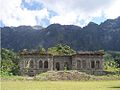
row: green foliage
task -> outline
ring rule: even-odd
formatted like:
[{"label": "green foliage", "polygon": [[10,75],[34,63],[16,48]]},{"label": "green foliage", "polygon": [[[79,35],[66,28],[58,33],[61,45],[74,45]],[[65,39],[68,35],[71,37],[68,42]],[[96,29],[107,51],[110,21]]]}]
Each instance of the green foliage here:
[{"label": "green foliage", "polygon": [[46,52],[45,48],[41,47],[40,49],[39,47],[39,52],[41,53],[45,53]]},{"label": "green foliage", "polygon": [[107,53],[105,53],[104,57],[105,63],[104,61],[104,66],[105,70],[116,73],[117,74],[119,74],[120,73],[120,69],[118,68],[118,64],[112,56],[111,54]]},{"label": "green foliage", "polygon": [[104,57],[105,61],[109,61],[114,60],[114,59],[111,54],[107,53],[105,53]]},{"label": "green foliage", "polygon": [[119,69],[120,67],[120,55],[116,55],[118,56],[115,56],[115,60],[118,64]]},{"label": "green foliage", "polygon": [[11,74],[16,75],[17,75],[19,71],[19,66],[18,68],[19,61],[19,57],[12,51],[2,48],[1,53],[1,64],[0,68],[1,72],[1,75],[13,75]]},{"label": "green foliage", "polygon": [[64,67],[64,72],[66,72],[67,71],[67,67],[65,65]]},{"label": "green foliage", "polygon": [[4,77],[5,75],[5,77],[8,76],[12,76],[14,74],[7,72],[9,71],[6,71],[0,70],[0,74],[1,72],[0,76]]},{"label": "green foliage", "polygon": [[48,47],[48,52],[54,55],[71,55],[76,53],[76,51],[70,48],[71,47],[67,45],[57,44],[56,46],[49,48]]},{"label": "green foliage", "polygon": [[120,50],[119,52],[117,51],[113,51],[109,52],[113,57],[115,61],[119,64],[118,66],[120,69]]}]

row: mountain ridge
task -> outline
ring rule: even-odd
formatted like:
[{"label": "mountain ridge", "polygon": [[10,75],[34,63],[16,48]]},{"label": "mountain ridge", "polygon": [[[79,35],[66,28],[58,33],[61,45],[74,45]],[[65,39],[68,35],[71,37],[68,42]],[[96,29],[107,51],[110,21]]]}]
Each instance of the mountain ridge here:
[{"label": "mountain ridge", "polygon": [[82,28],[78,26],[74,25],[68,25],[52,24],[45,28],[44,28],[40,26],[35,27],[29,26],[10,27],[5,27],[1,28],[1,47],[3,48],[7,48],[12,49],[16,51],[27,48],[28,49],[36,48],[40,46],[42,46],[46,48],[46,49],[55,45],[59,43],[64,44],[66,44],[70,46],[74,49],[78,51],[81,50],[93,51],[96,50],[102,50],[100,49],[107,50],[120,51],[120,17],[119,17],[115,19],[109,19],[99,25],[93,22],[91,22],[86,26]]}]

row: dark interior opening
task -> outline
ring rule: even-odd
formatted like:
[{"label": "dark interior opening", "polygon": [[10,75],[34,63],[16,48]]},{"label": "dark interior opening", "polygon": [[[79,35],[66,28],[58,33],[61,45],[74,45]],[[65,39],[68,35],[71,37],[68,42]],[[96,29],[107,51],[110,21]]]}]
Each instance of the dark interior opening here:
[{"label": "dark interior opening", "polygon": [[56,64],[56,70],[60,70],[60,63],[58,61]]}]

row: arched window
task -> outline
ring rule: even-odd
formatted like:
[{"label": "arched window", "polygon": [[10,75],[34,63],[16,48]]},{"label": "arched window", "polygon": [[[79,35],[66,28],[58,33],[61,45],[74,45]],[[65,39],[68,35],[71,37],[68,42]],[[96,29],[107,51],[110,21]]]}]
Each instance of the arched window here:
[{"label": "arched window", "polygon": [[96,61],[96,68],[99,69],[100,67],[100,61]]},{"label": "arched window", "polygon": [[77,69],[80,69],[81,67],[81,61],[79,60],[77,60]]},{"label": "arched window", "polygon": [[86,61],[84,59],[82,62],[82,68],[86,68]]},{"label": "arched window", "polygon": [[39,68],[42,68],[43,66],[43,65],[42,61],[39,61]]},{"label": "arched window", "polygon": [[34,63],[31,59],[30,64],[30,68],[34,68]]},{"label": "arched window", "polygon": [[48,68],[48,61],[45,61],[44,64],[44,68]]},{"label": "arched window", "polygon": [[91,68],[95,68],[95,61],[91,61]]}]

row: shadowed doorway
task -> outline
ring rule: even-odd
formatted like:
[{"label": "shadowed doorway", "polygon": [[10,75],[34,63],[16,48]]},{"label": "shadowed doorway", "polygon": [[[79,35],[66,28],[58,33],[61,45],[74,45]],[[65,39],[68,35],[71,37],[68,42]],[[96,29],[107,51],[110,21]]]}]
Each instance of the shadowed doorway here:
[{"label": "shadowed doorway", "polygon": [[60,63],[58,61],[56,64],[56,70],[60,70]]}]

